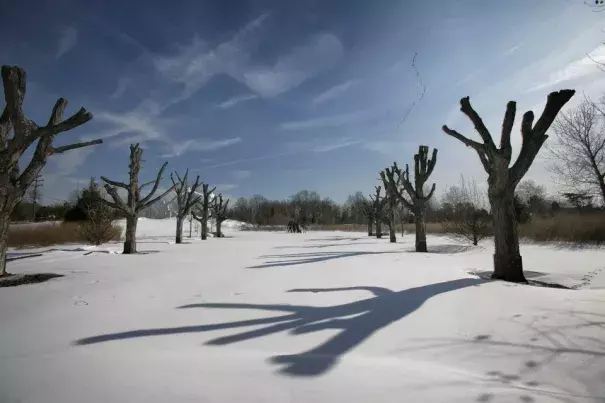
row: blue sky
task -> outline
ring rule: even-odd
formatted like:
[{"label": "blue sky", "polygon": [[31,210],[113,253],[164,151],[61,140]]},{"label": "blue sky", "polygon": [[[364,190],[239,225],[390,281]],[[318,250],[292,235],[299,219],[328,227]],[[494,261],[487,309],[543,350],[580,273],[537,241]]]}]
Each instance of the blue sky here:
[{"label": "blue sky", "polygon": [[[444,123],[472,137],[477,136],[458,109],[459,98],[467,95],[497,139],[506,101],[517,100],[519,115],[530,108],[539,114],[548,92],[569,87],[594,98],[605,92],[605,76],[586,55],[605,62],[605,14],[595,13],[580,0],[437,1],[351,0],[266,1],[262,0],[83,2],[61,0],[53,3],[25,1],[3,4],[0,34],[6,39],[0,49],[0,63],[23,66],[28,74],[27,113],[34,121],[45,122],[57,96],[70,100],[69,113],[83,105],[95,115],[93,121],[58,138],[58,144],[81,139],[104,138],[105,144],[53,157],[44,170],[46,201],[65,199],[73,189],[95,175],[125,180],[127,173],[128,144],[139,141],[145,149],[143,177],[151,177],[164,160],[169,162],[168,171],[189,169],[228,195],[245,197],[255,194],[282,199],[302,189],[315,190],[340,202],[356,190],[371,192],[381,170],[396,160],[401,165],[411,161],[419,143],[439,148],[439,158],[433,177],[439,191],[457,182],[461,172],[483,184],[485,176],[475,153],[440,131]],[[539,157],[527,175],[553,189],[544,159]],[[521,136],[513,136],[517,151]],[[163,186],[170,185],[166,174]]]}]

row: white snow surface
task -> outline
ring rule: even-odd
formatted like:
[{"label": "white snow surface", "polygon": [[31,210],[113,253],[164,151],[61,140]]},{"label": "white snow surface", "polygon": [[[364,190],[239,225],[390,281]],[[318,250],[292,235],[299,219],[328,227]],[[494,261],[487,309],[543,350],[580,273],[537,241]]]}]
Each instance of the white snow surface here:
[{"label": "white snow surface", "polygon": [[47,282],[0,289],[0,403],[215,402],[398,402],[604,402],[605,392],[605,250],[525,244],[521,249],[528,277],[563,283],[578,289],[568,290],[481,280],[469,273],[491,269],[493,245],[469,246],[452,242],[445,237],[428,236],[429,254],[413,253],[414,236],[407,235],[394,244],[350,232],[310,232],[303,234],[237,231],[237,222],[225,225],[226,239],[186,239],[184,245],[173,244],[174,220],[140,220],[138,249],[148,254],[88,253],[92,251],[119,252],[121,243],[110,244],[97,248],[80,245],[28,251],[42,255],[8,262],[8,271],[18,273],[50,272],[65,275]]}]

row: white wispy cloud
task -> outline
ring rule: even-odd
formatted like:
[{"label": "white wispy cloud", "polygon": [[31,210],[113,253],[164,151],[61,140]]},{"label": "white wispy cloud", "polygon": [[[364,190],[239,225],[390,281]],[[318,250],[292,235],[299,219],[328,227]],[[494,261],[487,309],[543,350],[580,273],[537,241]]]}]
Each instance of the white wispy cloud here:
[{"label": "white wispy cloud", "polygon": [[259,40],[254,34],[263,24],[269,14],[264,14],[240,30],[233,38],[212,48],[196,36],[188,46],[183,46],[174,55],[158,55],[154,57],[154,63],[157,70],[166,78],[182,85],[185,89],[171,101],[175,103],[188,98],[197,92],[215,75],[227,75],[245,85],[258,96],[268,98],[276,96],[298,86],[308,79],[333,66],[341,58],[343,51],[342,45],[337,37],[327,33],[310,36],[305,43],[279,58],[274,65],[262,65],[253,61],[248,50],[250,43]]},{"label": "white wispy cloud", "polygon": [[358,79],[352,79],[340,84],[334,86],[330,88],[324,92],[315,97],[311,102],[314,105],[323,103],[324,102],[336,98],[345,92],[354,85],[358,82]]},{"label": "white wispy cloud", "polygon": [[549,74],[548,78],[544,81],[530,88],[528,92],[550,87],[561,84],[565,82],[578,79],[595,74],[603,74],[599,68],[598,64],[605,63],[605,45],[600,45],[586,56],[572,62],[560,69]]},{"label": "white wispy cloud", "polygon": [[117,86],[115,91],[110,95],[110,98],[115,99],[122,97],[128,88],[133,84],[133,80],[131,78],[125,77],[120,77],[118,80]]},{"label": "white wispy cloud", "polygon": [[505,51],[502,55],[503,56],[508,56],[515,52],[520,48],[523,46],[523,42],[513,46]]},{"label": "white wispy cloud", "polygon": [[247,94],[245,95],[241,95],[233,97],[232,97],[221,103],[217,105],[218,108],[223,109],[228,109],[233,107],[238,104],[246,101],[253,100],[258,98],[258,96],[254,94]]},{"label": "white wispy cloud", "polygon": [[234,170],[232,171],[231,172],[232,177],[237,180],[242,180],[250,177],[251,175],[251,171],[247,170]]},{"label": "white wispy cloud", "polygon": [[290,151],[292,152],[278,153],[270,154],[259,156],[228,161],[221,163],[208,166],[205,168],[215,168],[234,165],[242,163],[255,161],[272,159],[284,157],[293,155],[301,153],[298,151]]},{"label": "white wispy cloud", "polygon": [[81,166],[86,162],[86,160],[94,150],[95,146],[90,146],[88,147],[80,148],[56,155],[50,160],[53,164],[53,173],[60,176],[65,176],[72,175]]},{"label": "white wispy cloud", "polygon": [[329,127],[336,127],[359,122],[369,119],[376,116],[376,111],[363,110],[356,112],[336,115],[297,121],[286,122],[281,124],[280,128],[284,130],[298,130],[313,129]]},{"label": "white wispy cloud", "polygon": [[239,137],[222,140],[200,139],[192,139],[184,141],[175,141],[168,147],[169,151],[161,156],[163,158],[170,158],[182,155],[187,152],[196,151],[213,151],[234,145],[242,141],[243,140]]},{"label": "white wispy cloud", "polygon": [[326,143],[317,145],[312,148],[312,152],[321,153],[333,151],[341,148],[348,147],[354,145],[360,144],[362,141],[358,139],[353,139],[345,137],[344,138],[336,139]]},{"label": "white wispy cloud", "polygon": [[62,56],[70,51],[76,45],[78,38],[78,30],[74,27],[70,26],[64,28],[61,32],[58,44],[58,48],[54,59],[58,59]]},{"label": "white wispy cloud", "polygon": [[217,184],[212,186],[212,187],[216,187],[216,189],[215,193],[223,193],[221,192],[232,190],[238,187],[238,185],[236,184]]}]

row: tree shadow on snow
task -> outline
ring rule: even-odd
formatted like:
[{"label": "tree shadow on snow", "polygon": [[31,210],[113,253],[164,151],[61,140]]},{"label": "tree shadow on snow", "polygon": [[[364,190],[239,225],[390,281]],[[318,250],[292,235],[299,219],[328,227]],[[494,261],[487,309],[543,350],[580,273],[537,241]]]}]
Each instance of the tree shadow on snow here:
[{"label": "tree shadow on snow", "polygon": [[272,255],[263,255],[259,258],[272,259],[277,259],[275,260],[269,260],[262,264],[246,267],[249,269],[254,269],[296,265],[316,263],[326,261],[343,258],[367,255],[392,254],[397,253],[402,253],[399,251],[335,251],[333,252],[309,252],[288,254]]},{"label": "tree shadow on snow", "polygon": [[318,376],[330,370],[337,362],[339,358],[367,339],[375,332],[405,317],[422,306],[424,302],[434,296],[463,288],[483,284],[482,280],[465,278],[407,289],[396,292],[383,287],[355,287],[312,289],[294,289],[287,292],[310,292],[314,293],[361,290],[370,292],[374,296],[353,302],[326,307],[280,304],[204,303],[181,306],[180,309],[201,308],[230,309],[246,309],[285,312],[283,315],[225,323],[167,328],[143,329],[118,333],[100,335],[77,340],[75,345],[86,345],[118,340],[142,337],[188,333],[194,333],[262,325],[267,326],[213,339],[204,344],[221,346],[261,337],[288,330],[293,335],[316,332],[328,329],[338,329],[338,333],[320,345],[302,353],[270,357],[271,362],[282,366],[279,372],[294,376]]},{"label": "tree shadow on snow", "polygon": [[297,245],[277,246],[273,249],[292,249],[315,248],[322,248],[335,247],[353,245],[376,245],[376,242],[348,242],[346,243],[329,243],[321,244],[301,245]]},{"label": "tree shadow on snow", "polygon": [[314,238],[306,239],[305,242],[324,242],[329,241],[327,242],[334,241],[358,241],[370,238],[372,237],[364,236],[355,237],[347,236],[329,236],[331,237],[319,238]]}]

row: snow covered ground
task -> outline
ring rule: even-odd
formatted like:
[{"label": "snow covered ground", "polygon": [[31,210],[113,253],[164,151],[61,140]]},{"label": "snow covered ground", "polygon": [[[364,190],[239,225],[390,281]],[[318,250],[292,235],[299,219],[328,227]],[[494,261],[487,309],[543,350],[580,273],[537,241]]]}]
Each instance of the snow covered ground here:
[{"label": "snow covered ground", "polygon": [[173,244],[174,223],[170,220],[140,220],[139,249],[150,253],[133,256],[93,251],[118,252],[120,243],[93,248],[76,245],[40,251],[40,256],[8,262],[10,273],[54,272],[65,276],[43,283],[0,289],[0,403],[218,402],[604,402],[605,391],[605,250],[523,245],[522,254],[529,277],[563,283],[578,289],[568,290],[484,281],[469,273],[487,270],[492,267],[492,247],[488,243],[477,248],[454,243],[443,237],[429,237],[430,254],[413,254],[413,234],[392,244],[356,233],[320,232],[293,234],[239,231],[225,227],[228,238]]}]

